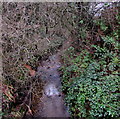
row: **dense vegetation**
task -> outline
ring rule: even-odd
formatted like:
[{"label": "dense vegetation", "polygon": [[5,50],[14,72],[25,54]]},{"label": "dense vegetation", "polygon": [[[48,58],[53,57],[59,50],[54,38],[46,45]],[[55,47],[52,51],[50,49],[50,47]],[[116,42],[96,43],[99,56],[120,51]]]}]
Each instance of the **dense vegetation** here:
[{"label": "dense vegetation", "polygon": [[[77,46],[73,45],[67,50],[66,49],[66,53],[63,57],[64,64],[61,70],[63,73],[62,79],[63,89],[64,94],[65,92],[66,98],[66,102],[73,117],[90,119],[103,118],[107,119],[119,117],[120,115],[119,111],[120,103],[119,104],[120,94],[119,86],[120,84],[119,69],[120,63],[119,54],[120,42],[119,44],[120,32],[119,26],[120,24],[120,15],[118,11],[118,9],[114,9],[117,14],[111,14],[114,16],[110,17],[115,20],[113,21],[108,21],[107,16],[102,17],[94,20],[95,31],[94,35],[91,35],[91,38],[87,37],[87,33],[91,31],[87,27],[85,32],[82,34],[80,34],[86,37],[81,41],[86,43],[85,44],[81,44]],[[79,50],[80,46],[81,45],[85,48],[80,49]],[[80,29],[84,29],[85,25]],[[109,14],[111,10],[109,9]]]},{"label": "dense vegetation", "polygon": [[[68,32],[64,32],[68,30],[66,28],[61,26],[62,23],[57,21],[60,21],[63,15],[61,10],[65,10],[68,6],[66,4],[56,3],[57,4],[49,3],[45,3],[23,2],[4,2],[2,6],[2,42],[3,40],[2,47],[3,55],[2,59],[3,67],[3,83],[2,87],[3,93],[3,98],[2,111],[0,114],[4,116],[4,118],[21,118],[28,109],[28,106],[33,108],[34,111],[34,106],[37,102],[41,96],[42,92],[42,87],[43,83],[41,81],[38,77],[32,78],[34,77],[30,75],[30,73],[28,69],[31,69],[34,71],[37,71],[37,67],[41,64],[39,64],[42,60],[46,60],[48,56],[53,54],[60,47],[67,36]],[[68,12],[64,12],[65,15]],[[29,68],[25,68],[26,65]],[[31,99],[33,104],[31,104]],[[65,33],[63,35],[62,32],[63,32]]]},{"label": "dense vegetation", "polygon": [[3,3],[2,10],[2,38],[3,42],[2,46],[3,50],[3,86],[2,88],[3,92],[3,96],[2,100],[3,102],[1,115],[3,115],[3,118],[21,118],[29,108],[35,109],[32,106],[36,104],[42,94],[41,94],[43,83],[38,77],[31,76],[29,71],[24,67],[27,66],[32,71],[37,72],[37,68],[42,60],[46,60],[48,56],[53,54],[59,50],[63,46],[63,50],[61,53],[62,60],[60,61],[63,65],[60,69],[62,73],[62,89],[65,96],[66,104],[69,108],[70,113],[73,117],[90,119],[105,118],[105,119],[116,118],[120,116],[119,108],[120,106],[119,101],[120,97],[119,93],[120,93],[119,87],[120,83],[119,72],[119,65],[120,61],[119,56],[120,42],[119,44],[120,34],[120,7],[110,7],[105,4],[107,7],[101,14],[99,17],[94,17],[94,12],[89,14],[89,3],[21,3],[11,3]]}]

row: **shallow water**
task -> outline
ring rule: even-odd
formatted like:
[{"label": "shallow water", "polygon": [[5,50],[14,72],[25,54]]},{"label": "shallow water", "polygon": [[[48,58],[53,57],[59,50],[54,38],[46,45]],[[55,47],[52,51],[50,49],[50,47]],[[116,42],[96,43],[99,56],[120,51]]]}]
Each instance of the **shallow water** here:
[{"label": "shallow water", "polygon": [[42,98],[39,99],[41,100],[37,107],[37,111],[34,115],[34,117],[69,117],[69,114],[66,106],[65,105],[64,99],[62,93],[60,89],[61,87],[60,75],[59,74],[58,69],[61,65],[59,58],[59,55],[55,54],[57,55],[53,55],[48,58],[48,60],[42,62],[42,65],[38,67],[38,73],[43,81],[45,82],[45,84],[43,88],[43,94]]}]

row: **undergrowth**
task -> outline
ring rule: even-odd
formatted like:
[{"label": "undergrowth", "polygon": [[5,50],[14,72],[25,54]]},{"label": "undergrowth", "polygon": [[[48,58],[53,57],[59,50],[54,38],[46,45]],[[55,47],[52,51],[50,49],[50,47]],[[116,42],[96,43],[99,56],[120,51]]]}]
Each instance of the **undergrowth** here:
[{"label": "undergrowth", "polygon": [[89,118],[114,118],[119,116],[119,80],[120,82],[119,75],[119,50],[120,46],[119,42],[120,34],[120,28],[119,30],[120,20],[119,9],[113,8],[103,11],[101,18],[97,18],[93,20],[91,15],[88,14],[88,10],[89,8],[88,3],[44,3],[25,3],[9,2],[11,3],[4,2],[2,8],[2,33],[3,67],[3,95],[2,102],[3,100],[2,112],[3,118],[20,118],[24,115],[26,110],[31,109],[28,99],[33,98],[33,107],[38,102],[41,95],[42,87],[42,83],[39,77],[31,77],[28,72],[24,65],[28,65],[32,67],[33,70],[37,71],[37,67],[39,66],[41,61],[46,59],[50,55],[58,50],[66,39],[71,42],[71,46],[66,52],[63,56],[63,61],[64,63],[61,69],[63,73],[62,80],[63,87],[63,91],[66,97],[66,102],[73,117],[84,118],[82,117]]},{"label": "undergrowth", "polygon": [[[72,116],[73,117],[89,119],[100,119],[98,118],[104,119],[102,118],[108,119],[112,118],[114,119],[119,117],[120,115],[119,106],[120,108],[119,98],[120,100],[120,91],[119,87],[120,83],[120,74],[119,70],[120,64],[119,53],[120,45],[119,40],[120,36],[119,31],[120,19],[119,9],[113,9],[117,11],[115,11],[111,13],[113,15],[105,16],[106,12],[102,14],[101,18],[98,18],[94,20],[94,27],[95,25],[94,33],[89,30],[85,32],[88,33],[92,32],[91,38],[86,35],[86,37],[85,38],[85,33],[80,32],[83,37],[81,37],[83,42],[87,43],[83,46],[82,50],[78,51],[80,47],[80,45],[76,46],[72,46],[68,49],[66,51],[62,58],[63,62],[63,65],[61,69],[63,75],[62,78],[62,88],[65,95],[65,97],[66,103]],[[110,22],[108,18],[109,16],[112,20]],[[107,11],[109,15],[109,12],[112,10],[110,9]],[[84,27],[83,27],[79,29],[84,29]]]},{"label": "undergrowth", "polygon": [[[4,2],[2,6],[2,49],[3,53],[2,57],[3,69],[3,81],[2,79],[3,85],[2,89],[3,91],[3,97],[2,112],[3,118],[22,118],[28,108],[28,105],[30,109],[33,107],[37,105],[38,100],[41,96],[42,95],[42,91],[43,83],[39,77],[35,77],[30,75],[28,70],[23,66],[28,65],[33,70],[37,72],[37,67],[42,64],[41,63],[42,60],[46,60],[49,56],[56,52],[59,47],[61,47],[66,35],[62,35],[61,30],[57,29],[60,28],[60,23],[56,23],[56,19],[57,20],[61,19],[62,14],[61,9],[65,9],[67,5],[58,4],[44,3],[40,3],[18,2]],[[33,105],[28,103],[32,100],[33,100],[33,103],[37,103],[32,106],[30,105]],[[61,16],[59,16],[55,14],[59,14]],[[32,111],[34,112],[34,108]],[[61,29],[65,30],[64,28]]]}]

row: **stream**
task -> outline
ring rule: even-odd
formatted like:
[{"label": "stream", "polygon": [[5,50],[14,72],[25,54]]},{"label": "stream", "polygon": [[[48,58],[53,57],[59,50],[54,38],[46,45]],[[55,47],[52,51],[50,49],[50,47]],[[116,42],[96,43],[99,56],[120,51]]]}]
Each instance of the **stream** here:
[{"label": "stream", "polygon": [[40,103],[37,106],[37,111],[34,115],[34,117],[39,119],[41,117],[60,117],[69,118],[70,116],[68,112],[68,110],[66,106],[65,105],[64,98],[62,94],[61,87],[60,74],[59,76],[58,67],[59,69],[61,65],[59,55],[57,54],[50,56],[49,57],[46,61],[42,61],[42,65],[38,67],[38,74],[40,75],[41,81],[42,79],[45,83],[44,87],[43,88],[43,95],[40,99]]}]

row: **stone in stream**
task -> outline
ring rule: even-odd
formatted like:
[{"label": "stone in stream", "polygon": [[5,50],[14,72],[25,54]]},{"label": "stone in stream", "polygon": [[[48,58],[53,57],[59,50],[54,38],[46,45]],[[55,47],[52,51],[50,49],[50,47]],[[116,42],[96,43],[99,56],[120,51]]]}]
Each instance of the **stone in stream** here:
[{"label": "stone in stream", "polygon": [[57,88],[56,88],[54,84],[48,84],[47,86],[46,84],[44,91],[45,95],[49,96],[47,97],[53,96],[57,96],[58,95],[59,97],[60,93]]}]

